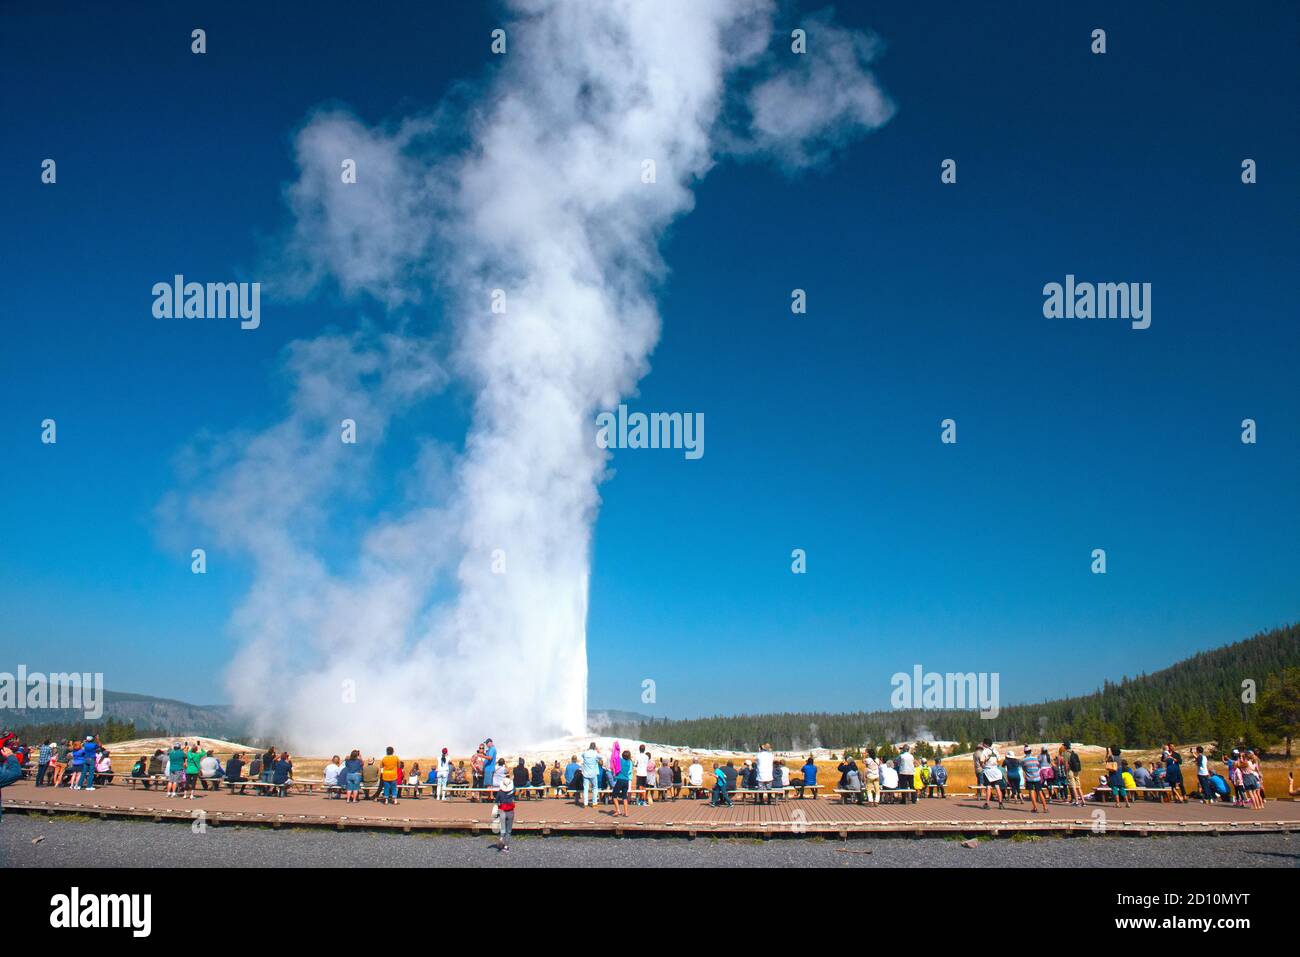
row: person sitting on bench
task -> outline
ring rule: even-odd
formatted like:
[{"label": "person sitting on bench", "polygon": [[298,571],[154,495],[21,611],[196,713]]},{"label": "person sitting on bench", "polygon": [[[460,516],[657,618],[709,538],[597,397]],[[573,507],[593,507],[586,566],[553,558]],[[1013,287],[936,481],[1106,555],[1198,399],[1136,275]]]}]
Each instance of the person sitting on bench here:
[{"label": "person sitting on bench", "polygon": [[323,770],[323,786],[327,793],[336,799],[340,797],[344,782],[339,779],[343,769],[341,755],[334,754]]},{"label": "person sitting on bench", "polygon": [[927,796],[933,796],[933,792],[937,789],[941,798],[946,798],[947,768],[942,765],[942,758],[936,756],[930,772],[929,782],[927,786]]},{"label": "person sitting on bench", "polygon": [[106,785],[111,784],[114,776],[112,770],[109,750],[101,748],[95,760],[95,770],[94,781],[101,785]]},{"label": "person sitting on bench", "polygon": [[147,768],[149,758],[143,755],[133,764],[130,773],[131,778],[142,781],[146,790],[150,789],[152,783],[149,781]]},{"label": "person sitting on bench", "polygon": [[376,800],[380,798],[381,794],[379,783],[380,772],[373,757],[368,758],[362,772],[362,792],[365,800]]},{"label": "person sitting on bench", "polygon": [[224,770],[221,766],[219,761],[213,753],[207,753],[200,761],[200,783],[204,791],[211,790],[220,791],[224,774]]},{"label": "person sitting on bench", "polygon": [[273,766],[272,782],[276,787],[271,789],[276,796],[283,797],[287,796],[287,786],[292,777],[292,764],[288,752],[282,752]]},{"label": "person sitting on bench", "polygon": [[225,780],[230,786],[233,793],[235,783],[240,783],[239,793],[244,793],[247,779],[243,776],[244,762],[242,753],[236,753],[227,763],[225,770]]},{"label": "person sitting on bench", "polygon": [[703,788],[703,780],[704,770],[697,757],[693,758],[687,772],[686,779],[690,790],[689,797],[694,798],[698,796],[698,790]]},{"label": "person sitting on bench", "polygon": [[1139,760],[1135,761],[1131,774],[1136,788],[1151,788],[1154,786],[1152,776],[1149,770],[1143,766],[1143,762]]},{"label": "person sitting on bench", "polygon": [[817,784],[817,776],[818,770],[811,754],[809,755],[802,769],[802,778],[798,783],[798,795],[801,800],[804,796],[805,788],[815,787]]},{"label": "person sitting on bench", "polygon": [[[166,752],[161,749],[156,749],[153,755],[148,761],[147,772],[148,778],[152,779],[165,776],[166,770]],[[149,787],[148,782],[145,787]]]},{"label": "person sitting on bench", "polygon": [[[882,761],[879,768],[882,794],[897,793],[900,789],[900,777],[892,762]],[[906,800],[901,796],[899,800]]]}]

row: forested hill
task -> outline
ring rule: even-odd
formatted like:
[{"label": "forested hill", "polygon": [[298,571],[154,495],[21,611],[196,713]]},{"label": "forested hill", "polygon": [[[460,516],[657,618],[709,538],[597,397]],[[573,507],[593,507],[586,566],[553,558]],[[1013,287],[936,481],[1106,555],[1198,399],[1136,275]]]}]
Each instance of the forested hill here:
[{"label": "forested hill", "polygon": [[1244,680],[1253,680],[1261,695],[1270,676],[1276,681],[1283,669],[1300,667],[1300,625],[1291,625],[1188,658],[1158,672],[1107,684],[1092,694],[1034,704],[1004,705],[995,719],[981,719],[977,711],[934,711],[912,710],[842,713],[811,712],[708,717],[689,720],[660,720],[620,725],[613,731],[628,737],[694,747],[751,750],[767,741],[780,750],[816,747],[841,748],[910,740],[927,731],[933,739],[971,743],[990,736],[996,740],[1069,740],[1138,748],[1165,742],[1262,740],[1253,705],[1242,702]]}]

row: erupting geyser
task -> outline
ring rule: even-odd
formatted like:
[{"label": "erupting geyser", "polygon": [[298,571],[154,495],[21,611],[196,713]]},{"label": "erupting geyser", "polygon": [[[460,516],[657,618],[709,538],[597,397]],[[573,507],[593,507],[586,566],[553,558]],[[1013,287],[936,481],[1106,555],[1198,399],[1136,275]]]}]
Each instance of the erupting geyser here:
[{"label": "erupting geyser", "polygon": [[[580,3],[567,0],[515,0],[501,60],[469,105],[375,129],[340,111],[315,114],[297,135],[298,178],[287,191],[296,222],[282,252],[284,278],[305,293],[329,278],[345,296],[388,308],[388,331],[324,336],[292,345],[285,363],[293,383],[288,417],[256,436],[222,444],[209,461],[213,483],[182,501],[225,546],[249,553],[255,582],[231,625],[242,646],[229,677],[234,700],[261,730],[317,753],[393,745],[415,753],[471,748],[487,734],[508,750],[585,729],[587,674],[585,636],[591,534],[608,453],[595,443],[595,416],[633,391],[660,333],[653,288],[664,272],[657,247],[664,228],[693,205],[692,185],[723,154],[772,154],[788,168],[812,163],[887,119],[892,109],[868,70],[875,42],[819,16],[777,25],[772,3],[738,0]],[[410,467],[404,504],[370,520],[351,559],[337,555],[340,529],[354,529],[369,508],[361,476],[401,414],[455,377],[474,393],[471,431],[457,453],[426,443]],[[414,318],[436,296],[452,326],[454,344],[444,361]],[[357,423],[357,444],[339,442],[338,423],[345,415]],[[790,48],[795,27],[806,32],[807,53]],[[355,161],[355,182],[341,182],[342,161]]]}]

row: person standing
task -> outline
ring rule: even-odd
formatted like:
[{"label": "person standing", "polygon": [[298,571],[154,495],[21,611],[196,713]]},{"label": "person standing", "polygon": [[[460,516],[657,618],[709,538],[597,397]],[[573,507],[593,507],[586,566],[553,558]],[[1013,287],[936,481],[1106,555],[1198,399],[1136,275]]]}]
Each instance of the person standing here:
[{"label": "person standing", "polygon": [[941,799],[946,799],[947,768],[942,765],[942,756],[936,756],[932,770],[930,780],[927,786],[927,794],[937,790]]},{"label": "person standing", "polygon": [[[770,792],[774,783],[774,758],[771,743],[764,743],[755,757],[756,779],[756,787],[758,791]],[[755,796],[763,803],[771,803],[772,795],[768,793]]]},{"label": "person standing", "polygon": [[1209,804],[1213,802],[1214,790],[1210,778],[1209,759],[1202,745],[1196,747],[1196,770],[1202,803]]},{"label": "person standing", "polygon": [[[475,790],[485,788],[488,783],[486,779],[495,769],[488,768],[486,763],[485,744],[480,744],[471,760],[472,786]],[[476,795],[473,799],[477,799]]]},{"label": "person standing", "polygon": [[498,814],[500,833],[496,846],[499,852],[505,853],[509,852],[509,846],[515,815],[515,797],[513,781],[505,766],[505,758],[500,758],[499,773],[494,776],[494,782],[500,782],[494,795]]},{"label": "person standing", "polygon": [[393,746],[387,746],[385,755],[380,762],[381,769],[380,774],[383,793],[383,801],[390,805],[397,805],[397,785],[399,758],[395,755]]},{"label": "person standing", "polygon": [[1165,760],[1164,764],[1166,785],[1170,788],[1172,800],[1176,803],[1186,803],[1187,797],[1182,775],[1180,758],[1176,751],[1170,750],[1165,753]]},{"label": "person standing", "polygon": [[583,807],[592,806],[599,804],[599,785],[601,768],[600,755],[593,740],[581,756],[582,792],[581,798]]},{"label": "person standing", "polygon": [[643,803],[649,805],[653,805],[653,791],[657,784],[657,765],[652,754],[647,752],[647,760],[645,772],[645,790]]},{"label": "person standing", "polygon": [[[614,775],[612,791],[613,816],[627,816],[628,802],[628,795],[633,767],[630,751],[625,751],[619,756],[618,770]],[[623,808],[620,812],[620,801]]]},{"label": "person standing", "polygon": [[724,806],[729,808],[733,806],[729,796],[730,780],[725,768],[714,762],[713,771],[715,778],[715,782],[710,801],[711,807]]},{"label": "person standing", "polygon": [[436,800],[443,801],[447,800],[447,791],[451,770],[451,765],[447,748],[443,748],[439,763],[436,770]]},{"label": "person standing", "polygon": [[82,790],[94,790],[94,778],[99,756],[100,745],[96,736],[88,735],[82,745],[83,753],[83,762],[81,784]]},{"label": "person standing", "polygon": [[201,741],[196,740],[195,744],[186,752],[185,781],[185,799],[194,799],[195,789],[201,775],[201,762],[206,756],[206,752],[201,746]]},{"label": "person standing", "polygon": [[881,777],[880,770],[881,766],[875,748],[868,748],[864,764],[865,778],[865,798],[867,803],[879,805],[881,797]]},{"label": "person standing", "polygon": [[347,803],[359,803],[361,782],[364,769],[364,765],[359,749],[354,749],[349,756],[340,775],[344,782]]},{"label": "person standing", "polygon": [[983,808],[988,810],[995,790],[996,791],[999,810],[1004,808],[1003,774],[999,762],[999,757],[992,745],[991,739],[985,738],[982,746],[977,753],[981,755],[980,762],[983,783],[986,790]]},{"label": "person standing", "polygon": [[1070,740],[1062,741],[1058,754],[1061,759],[1065,769],[1065,780],[1068,788],[1067,797],[1072,805],[1082,807],[1084,803],[1079,777],[1081,770],[1081,762],[1079,756],[1073,749]]},{"label": "person standing", "polygon": [[1020,762],[1011,750],[1003,761],[1002,770],[1006,788],[1010,798],[1018,803],[1022,801],[1021,792],[1022,780],[1020,766]]},{"label": "person standing", "polygon": [[183,786],[184,780],[185,754],[180,742],[175,742],[168,754],[168,765],[167,788],[166,793],[168,797],[176,797],[179,788]]},{"label": "person standing", "polygon": [[902,744],[896,766],[900,781],[900,787],[909,788],[914,787],[915,757],[908,744]]},{"label": "person standing", "polygon": [[65,776],[68,772],[73,747],[71,741],[59,741],[54,762],[54,774],[52,784],[56,788],[62,785]]},{"label": "person standing", "polygon": [[85,765],[85,753],[82,746],[77,745],[71,754],[70,764],[71,782],[71,790],[78,790],[82,789],[82,783],[85,779],[84,771]]},{"label": "person standing", "polygon": [[35,777],[35,787],[44,787],[44,780],[48,771],[51,758],[51,742],[47,740],[40,745],[38,752],[37,769]]},{"label": "person standing", "polygon": [[1034,755],[1030,746],[1026,745],[1024,749],[1024,755],[1020,762],[1020,769],[1023,779],[1023,787],[1027,790],[1031,805],[1031,813],[1038,813],[1038,804],[1041,799],[1043,813],[1049,813],[1047,796],[1043,789],[1042,768],[1039,757]]},{"label": "person standing", "polygon": [[649,756],[646,752],[645,745],[640,744],[636,758],[635,767],[635,785],[638,796],[636,802],[639,807],[646,803],[642,797],[645,793],[647,773],[648,773]]}]

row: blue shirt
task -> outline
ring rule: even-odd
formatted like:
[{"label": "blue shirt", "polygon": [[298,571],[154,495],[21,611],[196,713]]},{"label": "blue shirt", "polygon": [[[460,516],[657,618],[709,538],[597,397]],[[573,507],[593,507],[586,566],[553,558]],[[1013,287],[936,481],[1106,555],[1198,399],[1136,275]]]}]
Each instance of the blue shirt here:
[{"label": "blue shirt", "polygon": [[817,769],[816,765],[810,762],[803,767],[804,783],[807,786],[817,785]]},{"label": "blue shirt", "polygon": [[571,784],[575,774],[579,769],[579,764],[575,762],[571,762],[566,765],[564,772],[564,780],[566,785]]}]

